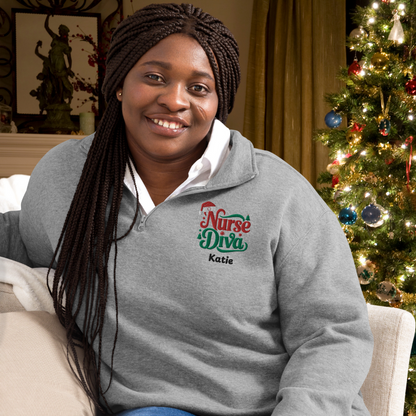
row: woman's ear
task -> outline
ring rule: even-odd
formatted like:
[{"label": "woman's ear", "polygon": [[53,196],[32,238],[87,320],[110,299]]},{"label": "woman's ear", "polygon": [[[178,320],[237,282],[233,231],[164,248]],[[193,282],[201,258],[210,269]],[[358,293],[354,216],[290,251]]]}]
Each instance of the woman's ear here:
[{"label": "woman's ear", "polygon": [[117,89],[116,94],[117,99],[121,102],[122,100],[122,87],[119,87],[121,88]]}]

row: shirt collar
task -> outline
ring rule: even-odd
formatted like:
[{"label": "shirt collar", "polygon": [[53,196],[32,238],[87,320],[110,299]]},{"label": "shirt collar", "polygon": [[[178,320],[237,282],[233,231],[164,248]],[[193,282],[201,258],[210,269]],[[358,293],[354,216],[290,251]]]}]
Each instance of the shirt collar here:
[{"label": "shirt collar", "polygon": [[[206,149],[202,156],[193,164],[188,173],[188,179],[175,190],[171,195],[176,195],[191,186],[197,186],[206,185],[209,180],[218,172],[229,154],[230,138],[230,130],[219,120],[215,119],[210,138]],[[133,174],[139,196],[140,203],[144,211],[148,213],[154,208],[153,202],[143,182],[134,167],[132,162]],[[133,195],[136,195],[133,179],[127,167],[124,182],[124,183]]]}]

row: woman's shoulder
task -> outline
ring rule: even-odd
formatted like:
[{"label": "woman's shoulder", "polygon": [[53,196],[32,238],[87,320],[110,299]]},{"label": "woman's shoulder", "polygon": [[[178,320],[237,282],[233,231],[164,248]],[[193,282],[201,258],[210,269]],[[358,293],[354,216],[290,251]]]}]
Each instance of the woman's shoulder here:
[{"label": "woman's shoulder", "polygon": [[251,157],[258,172],[258,180],[265,180],[268,184],[273,185],[277,188],[282,189],[288,195],[293,191],[297,193],[301,191],[315,196],[316,191],[306,178],[302,174],[281,158],[275,154],[269,151],[255,148],[251,142],[237,131],[233,131],[233,142],[239,142],[240,147],[245,147],[243,154],[245,158]]},{"label": "woman's shoulder", "polygon": [[268,151],[255,148],[250,141],[239,134],[233,134],[233,143],[239,142],[239,148],[245,147],[245,151],[241,152],[240,161],[250,159],[254,169],[257,173],[253,178],[253,185],[258,193],[263,196],[264,200],[269,202],[270,206],[283,210],[298,221],[299,216],[305,219],[319,217],[331,211],[327,205],[318,194],[316,190],[304,176],[285,161],[276,155]]},{"label": "woman's shoulder", "polygon": [[70,139],[58,145],[50,150],[39,162],[32,173],[31,177],[49,177],[56,180],[63,177],[72,178],[79,177],[80,176],[87,157],[88,152],[92,142],[94,135],[90,135],[82,139]]}]

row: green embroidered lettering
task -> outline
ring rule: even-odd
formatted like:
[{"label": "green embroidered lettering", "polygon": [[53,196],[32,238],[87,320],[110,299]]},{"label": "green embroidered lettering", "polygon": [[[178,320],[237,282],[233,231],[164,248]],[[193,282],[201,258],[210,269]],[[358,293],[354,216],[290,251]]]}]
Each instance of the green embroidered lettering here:
[{"label": "green embroidered lettering", "polygon": [[[211,228],[208,228],[203,230],[202,234],[202,238],[203,238],[199,243],[200,247],[204,249],[214,249],[218,244],[219,239],[219,235],[217,231]],[[214,237],[214,240],[212,244],[211,243],[212,237]]]}]

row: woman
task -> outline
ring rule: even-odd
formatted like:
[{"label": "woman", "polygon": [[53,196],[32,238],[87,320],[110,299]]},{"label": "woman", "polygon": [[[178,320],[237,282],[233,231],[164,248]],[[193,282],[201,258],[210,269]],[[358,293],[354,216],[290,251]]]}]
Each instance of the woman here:
[{"label": "woman", "polygon": [[[197,415],[368,415],[359,391],[371,364],[372,340],[366,310],[348,245],[335,216],[304,178],[273,154],[256,149],[237,132],[228,130],[224,124],[232,107],[239,82],[238,47],[231,33],[216,19],[189,4],[149,5],[122,22],[113,35],[103,89],[108,107],[95,135],[80,141],[69,141],[50,151],[35,169],[20,214],[13,213],[1,219],[12,229],[18,225],[21,239],[6,235],[0,252],[32,266],[49,265],[56,269],[52,290],[56,313],[67,330],[70,351],[78,338],[84,346],[86,362],[95,366],[101,408],[114,413],[149,407],[178,409]],[[77,370],[88,394],[93,395],[78,363]]]}]

